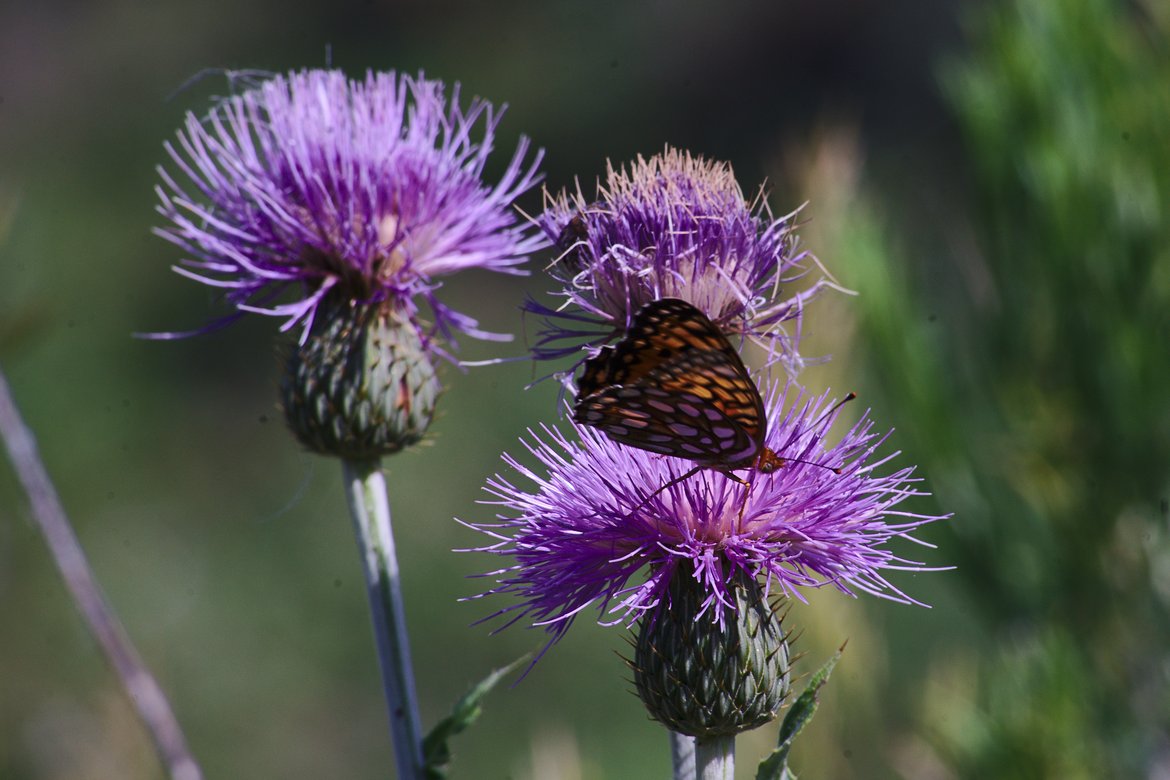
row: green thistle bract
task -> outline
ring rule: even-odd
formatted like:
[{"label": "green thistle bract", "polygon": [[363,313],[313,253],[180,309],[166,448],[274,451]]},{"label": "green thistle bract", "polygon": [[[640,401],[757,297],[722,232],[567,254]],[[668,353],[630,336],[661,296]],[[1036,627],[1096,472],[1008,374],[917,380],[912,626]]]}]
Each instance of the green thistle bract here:
[{"label": "green thistle bract", "polygon": [[371,458],[394,453],[420,440],[432,419],[440,387],[434,368],[414,325],[388,307],[371,307],[335,300],[323,303],[324,309],[306,343],[295,345],[288,358],[281,389],[282,404],[289,427],[304,446],[317,453],[348,458]]},{"label": "green thistle bract", "polygon": [[729,588],[735,599],[735,608],[718,621],[713,610],[704,608],[708,593],[687,566],[678,566],[671,578],[666,605],[642,618],[638,632],[633,670],[637,692],[653,718],[673,731],[701,738],[732,735],[766,724],[776,716],[790,688],[788,645],[780,618],[769,605],[758,582],[740,571]]}]

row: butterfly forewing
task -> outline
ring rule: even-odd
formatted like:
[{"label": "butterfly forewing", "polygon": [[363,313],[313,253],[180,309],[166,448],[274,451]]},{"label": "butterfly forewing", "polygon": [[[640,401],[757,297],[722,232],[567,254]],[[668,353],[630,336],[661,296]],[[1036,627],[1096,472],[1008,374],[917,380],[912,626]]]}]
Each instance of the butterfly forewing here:
[{"label": "butterfly forewing", "polygon": [[676,299],[661,299],[643,306],[636,315],[624,338],[615,345],[605,347],[595,356],[586,361],[583,373],[578,383],[578,400],[584,398],[609,385],[629,385],[638,383],[651,371],[688,353],[699,351],[724,351],[742,367],[742,363],[726,339],[702,313],[690,304]]},{"label": "butterfly forewing", "polygon": [[725,470],[751,466],[763,448],[765,416],[761,396],[734,348],[710,320],[691,304],[673,298],[650,302],[639,311],[624,339],[585,362],[573,417],[580,423],[596,427],[618,442],[646,450],[692,460],[704,466]]}]

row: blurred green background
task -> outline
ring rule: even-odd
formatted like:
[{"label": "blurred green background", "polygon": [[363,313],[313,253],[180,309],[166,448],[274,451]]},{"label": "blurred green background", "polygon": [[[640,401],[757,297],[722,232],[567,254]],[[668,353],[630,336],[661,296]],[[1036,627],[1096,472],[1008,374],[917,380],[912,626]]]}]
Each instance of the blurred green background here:
[{"label": "blurred green background", "polygon": [[[547,151],[547,185],[560,189],[579,175],[588,193],[608,157],[618,162],[674,144],[733,164],[747,193],[768,180],[776,214],[805,203],[803,241],[856,297],[827,294],[807,312],[805,354],[834,356],[801,375],[809,389],[857,390],[937,495],[916,508],[957,514],[920,534],[938,550],[899,549],[956,571],[894,578],[931,611],[819,591],[789,613],[808,673],[845,639],[850,641],[816,719],[797,745],[794,765],[806,778],[1170,778],[1170,359],[1170,7],[1160,0],[994,0],[987,2],[535,2],[154,3],[57,1],[0,5],[0,359],[105,590],[167,692],[208,777],[384,778],[393,772],[366,603],[336,463],[299,452],[276,412],[277,322],[256,316],[216,334],[168,344],[132,340],[131,331],[190,329],[220,310],[212,293],[169,272],[178,250],[152,235],[155,168],[186,109],[201,112],[228,87],[215,75],[181,89],[202,68],[283,70],[332,63],[355,75],[369,68],[420,71],[511,107],[501,129],[501,150],[525,132]],[[448,388],[428,443],[387,463],[425,722],[432,725],[473,680],[541,644],[544,635],[516,627],[494,637],[470,623],[503,603],[457,603],[485,586],[465,576],[494,567],[494,558],[449,552],[481,541],[450,518],[489,519],[479,488],[526,427],[553,418],[556,387],[521,388],[547,367],[522,363],[443,374]],[[146,737],[69,601],[9,469],[0,469],[0,778],[154,778],[161,774]],[[483,721],[456,742],[456,778],[664,778],[667,739],[629,692],[623,632],[582,621],[521,685],[492,694]],[[470,274],[449,280],[448,299],[495,330],[520,331],[520,298],[547,289],[547,281]],[[776,734],[770,727],[740,739],[740,777],[747,777]],[[464,340],[463,358],[498,356],[500,348]]]}]

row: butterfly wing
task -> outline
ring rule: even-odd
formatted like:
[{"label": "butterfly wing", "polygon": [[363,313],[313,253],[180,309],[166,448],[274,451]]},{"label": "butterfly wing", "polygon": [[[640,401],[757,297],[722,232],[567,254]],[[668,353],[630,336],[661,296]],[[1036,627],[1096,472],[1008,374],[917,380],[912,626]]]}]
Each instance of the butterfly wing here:
[{"label": "butterfly wing", "polygon": [[[724,380],[738,378],[731,365],[715,353],[700,353],[687,361],[661,367],[647,376],[646,381],[630,385],[611,385],[577,402],[574,415],[577,422],[599,428],[614,441],[650,451],[696,461],[700,465],[727,470],[752,466],[762,446],[761,419],[749,392],[726,388]],[[703,374],[701,381],[695,381],[695,372]]]},{"label": "butterfly wing", "polygon": [[698,344],[698,336],[691,336],[686,327],[687,320],[697,315],[705,320],[717,338],[726,343],[725,339],[696,308],[683,301],[675,299],[660,299],[645,305],[638,312],[624,338],[615,345],[603,347],[599,353],[586,361],[582,375],[578,383],[578,401],[591,395],[607,386],[634,384],[667,359]]},{"label": "butterfly wing", "polygon": [[582,374],[578,380],[577,403],[590,396],[615,383],[613,379],[615,366],[611,367],[614,361],[614,354],[615,346],[604,346],[598,354],[586,360]]},{"label": "butterfly wing", "polygon": [[615,441],[646,450],[696,461],[701,465],[727,470],[750,466],[761,449],[765,416],[761,396],[737,353],[716,326],[694,306],[678,299],[662,299],[646,305],[639,311],[626,337],[586,362],[573,415],[577,422],[599,428]]}]

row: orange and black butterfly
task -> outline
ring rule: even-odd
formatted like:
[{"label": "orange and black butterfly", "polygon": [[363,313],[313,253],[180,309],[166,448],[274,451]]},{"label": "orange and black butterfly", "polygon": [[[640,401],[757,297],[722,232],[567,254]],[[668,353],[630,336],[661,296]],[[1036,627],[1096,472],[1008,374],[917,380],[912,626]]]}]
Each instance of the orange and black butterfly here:
[{"label": "orange and black butterfly", "polygon": [[638,311],[625,337],[585,362],[572,417],[576,422],[598,428],[614,441],[648,451],[695,461],[697,467],[670,483],[680,482],[703,468],[718,470],[743,485],[747,483],[730,472],[747,467],[771,474],[786,462],[764,444],[766,417],[762,396],[742,361],[726,337],[699,309],[683,300],[668,298],[649,302]]}]

